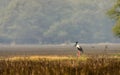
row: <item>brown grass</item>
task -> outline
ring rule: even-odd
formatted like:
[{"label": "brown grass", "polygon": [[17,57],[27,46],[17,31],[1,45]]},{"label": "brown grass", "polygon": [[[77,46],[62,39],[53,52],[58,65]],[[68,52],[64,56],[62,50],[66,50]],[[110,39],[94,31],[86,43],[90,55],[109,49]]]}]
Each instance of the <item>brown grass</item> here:
[{"label": "brown grass", "polygon": [[36,56],[20,57],[15,57],[5,58],[0,60],[0,75],[120,75],[120,58],[118,57],[110,57],[96,56],[92,56],[88,57],[83,55],[84,56],[78,57],[80,58],[69,56],[70,57],[64,56]]}]

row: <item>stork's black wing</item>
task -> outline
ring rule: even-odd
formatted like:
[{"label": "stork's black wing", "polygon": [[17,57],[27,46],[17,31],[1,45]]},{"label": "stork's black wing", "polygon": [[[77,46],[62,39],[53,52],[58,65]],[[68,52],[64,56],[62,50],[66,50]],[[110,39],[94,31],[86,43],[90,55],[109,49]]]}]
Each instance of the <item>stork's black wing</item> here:
[{"label": "stork's black wing", "polygon": [[77,49],[83,53],[83,51],[82,47],[80,47]]}]

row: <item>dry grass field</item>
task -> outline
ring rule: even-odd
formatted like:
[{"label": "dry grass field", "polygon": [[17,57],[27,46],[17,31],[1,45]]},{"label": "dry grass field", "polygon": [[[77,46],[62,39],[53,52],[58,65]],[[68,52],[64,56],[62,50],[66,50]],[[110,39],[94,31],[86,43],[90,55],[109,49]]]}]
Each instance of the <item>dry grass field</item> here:
[{"label": "dry grass field", "polygon": [[82,55],[81,57],[69,56],[25,56],[19,56],[5,57],[1,57],[0,60],[0,75],[120,75],[120,57],[119,55],[113,56],[94,56],[96,55],[90,56]]}]

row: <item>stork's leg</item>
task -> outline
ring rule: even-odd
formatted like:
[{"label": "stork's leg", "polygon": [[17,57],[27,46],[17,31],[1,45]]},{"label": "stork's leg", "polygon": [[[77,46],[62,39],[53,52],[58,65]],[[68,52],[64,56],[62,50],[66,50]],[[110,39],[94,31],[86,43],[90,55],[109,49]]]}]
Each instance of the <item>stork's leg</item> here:
[{"label": "stork's leg", "polygon": [[79,57],[80,55],[80,51],[78,50],[77,56]]}]

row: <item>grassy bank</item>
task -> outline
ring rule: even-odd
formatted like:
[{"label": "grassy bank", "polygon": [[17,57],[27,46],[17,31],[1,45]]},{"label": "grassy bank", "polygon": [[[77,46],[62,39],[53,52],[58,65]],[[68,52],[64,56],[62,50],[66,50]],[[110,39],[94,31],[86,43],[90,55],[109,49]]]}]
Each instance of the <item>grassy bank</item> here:
[{"label": "grassy bank", "polygon": [[36,56],[20,57],[16,57],[2,58],[0,61],[0,75],[119,75],[120,73],[120,58],[118,57],[111,57],[95,56],[89,56],[91,57],[85,56],[84,55],[80,57],[79,58],[70,56],[69,57],[65,56]]}]

